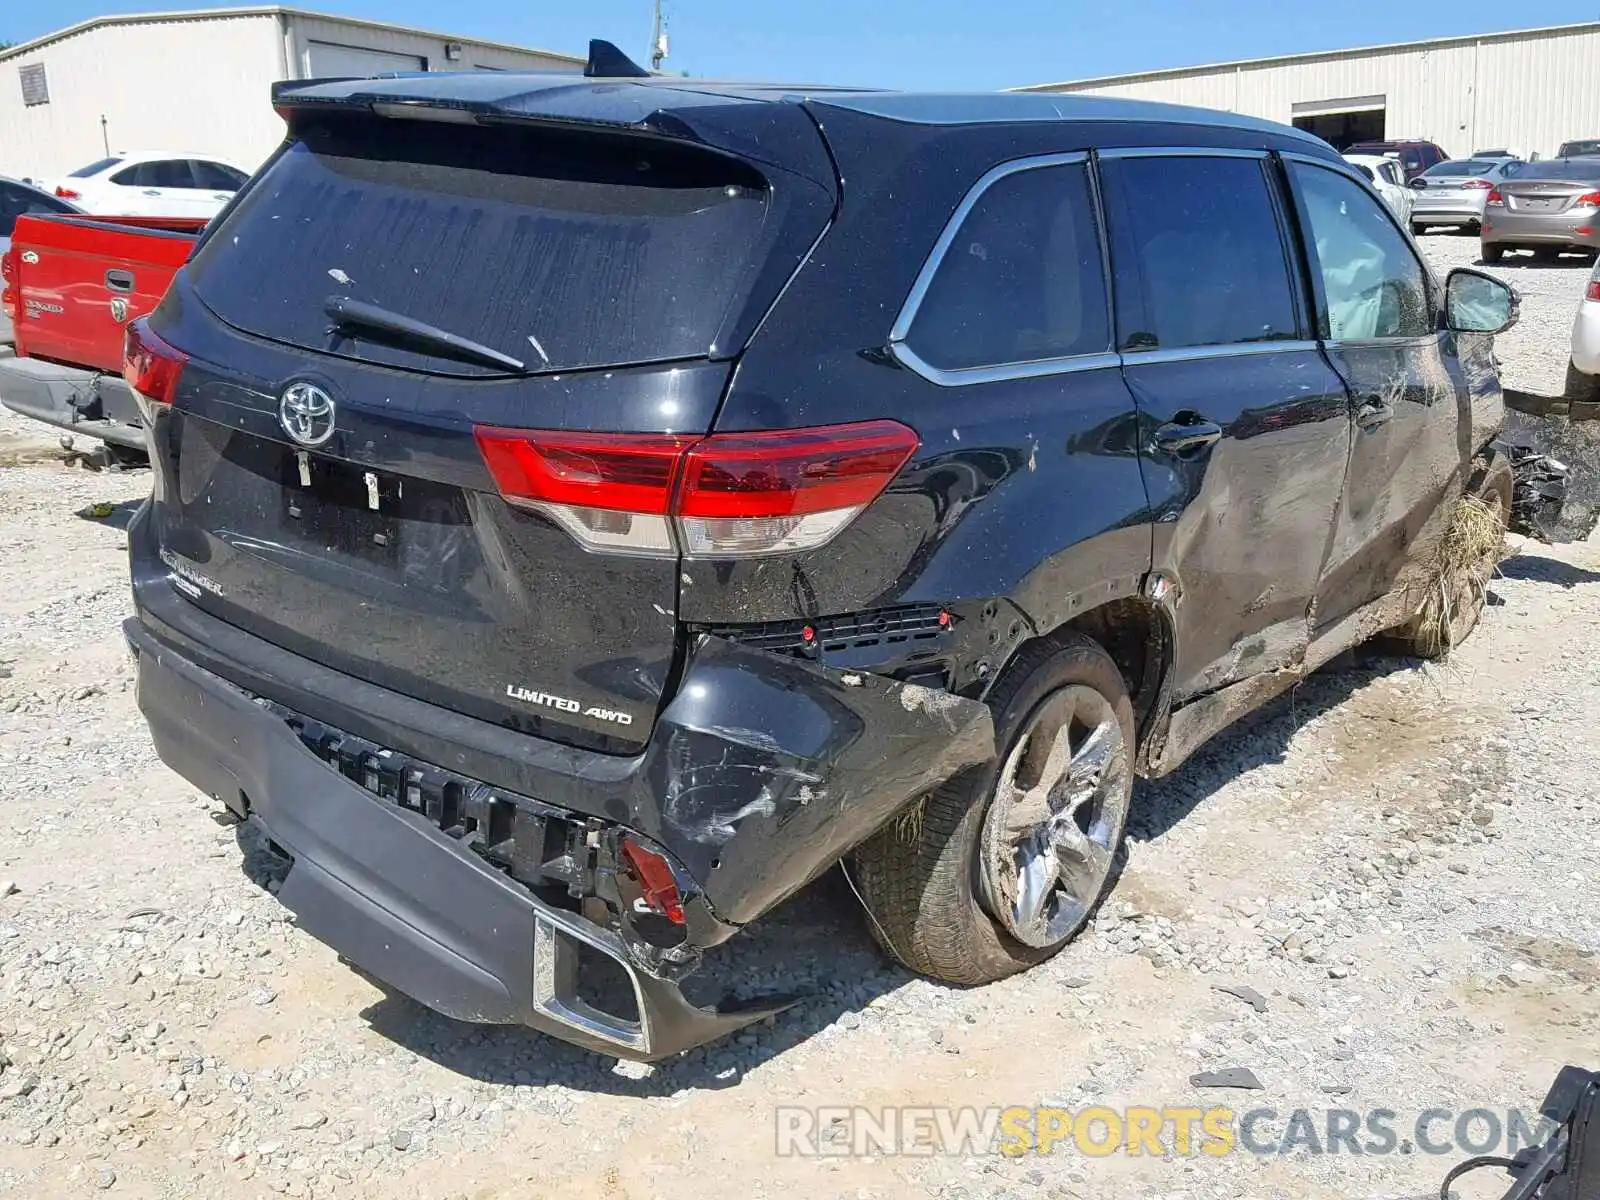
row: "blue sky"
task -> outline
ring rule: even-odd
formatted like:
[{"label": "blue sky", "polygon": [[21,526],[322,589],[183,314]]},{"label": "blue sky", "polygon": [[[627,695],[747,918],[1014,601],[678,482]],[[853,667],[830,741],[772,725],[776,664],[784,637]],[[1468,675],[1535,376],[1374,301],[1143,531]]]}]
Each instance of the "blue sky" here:
[{"label": "blue sky", "polygon": [[[704,77],[775,79],[929,89],[975,90],[1222,60],[1600,19],[1596,0],[1550,0],[1513,6],[1490,0],[1454,0],[1449,4],[1410,4],[1387,0],[1344,0],[1334,3],[1252,0],[1200,3],[1182,0],[988,0],[666,0],[673,52],[666,66]],[[591,36],[609,38],[640,59],[648,54],[650,0],[452,0],[304,0],[303,7],[580,54]],[[103,13],[183,8],[182,0],[53,0],[49,3],[8,0],[0,5],[0,40],[22,41]]]}]

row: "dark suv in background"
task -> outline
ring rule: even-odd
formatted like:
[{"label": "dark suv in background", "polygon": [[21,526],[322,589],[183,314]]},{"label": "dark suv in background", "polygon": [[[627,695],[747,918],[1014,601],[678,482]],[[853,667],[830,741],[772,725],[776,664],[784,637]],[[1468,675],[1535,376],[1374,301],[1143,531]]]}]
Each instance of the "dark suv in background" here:
[{"label": "dark suv in background", "polygon": [[528,1024],[612,1055],[659,1058],[763,1016],[783,1001],[696,1007],[677,986],[703,953],[845,858],[885,949],[913,968],[956,983],[987,982],[1047,958],[1084,926],[1112,878],[1135,775],[1169,772],[1209,736],[1346,648],[1388,629],[1437,654],[1472,627],[1488,568],[1475,561],[1441,577],[1437,550],[1465,491],[1506,512],[1511,474],[1488,445],[1502,413],[1489,337],[1516,317],[1509,288],[1466,270],[1439,286],[1380,199],[1322,140],[1261,120],[1158,105],[1047,95],[927,96],[631,78],[589,80],[491,73],[279,85],[289,140],[211,228],[157,312],[130,332],[127,375],[146,405],[155,489],[130,529],[140,703],[164,760],[262,831],[291,861],[279,895],[305,928],[378,978],[459,1019]]},{"label": "dark suv in background", "polygon": [[1344,154],[1393,155],[1399,159],[1407,183],[1438,163],[1449,160],[1449,155],[1434,143],[1414,140],[1387,140],[1362,142],[1346,147]]}]

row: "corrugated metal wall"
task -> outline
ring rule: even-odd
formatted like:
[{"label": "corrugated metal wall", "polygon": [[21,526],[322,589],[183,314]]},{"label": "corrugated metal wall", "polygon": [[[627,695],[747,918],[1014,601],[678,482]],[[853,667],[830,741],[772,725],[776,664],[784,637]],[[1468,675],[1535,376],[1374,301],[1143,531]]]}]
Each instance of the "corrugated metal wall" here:
[{"label": "corrugated metal wall", "polygon": [[[111,149],[169,148],[198,151],[233,159],[252,169],[282,137],[282,124],[268,104],[270,83],[280,74],[278,22],[274,16],[247,16],[126,23],[95,28],[46,44],[37,51],[0,60],[0,174],[54,178],[103,157],[102,113]],[[30,63],[43,63],[48,81],[49,103],[24,107],[17,68]]]},{"label": "corrugated metal wall", "polygon": [[1136,77],[1049,89],[1188,104],[1233,111],[1290,123],[1296,107],[1346,98],[1384,96],[1387,136],[1432,140],[1457,157],[1479,148],[1506,146],[1550,155],[1561,141],[1579,137],[1600,137],[1600,104],[1595,91],[1600,74],[1600,25],[1566,31],[1332,56],[1313,60],[1197,69],[1182,74]]},{"label": "corrugated metal wall", "polygon": [[293,74],[298,78],[309,76],[308,43],[317,42],[422,58],[427,60],[428,69],[434,71],[475,69],[575,71],[579,69],[570,60],[536,52],[461,40],[462,56],[456,61],[446,57],[447,38],[411,31],[297,15],[290,18],[293,42]]}]

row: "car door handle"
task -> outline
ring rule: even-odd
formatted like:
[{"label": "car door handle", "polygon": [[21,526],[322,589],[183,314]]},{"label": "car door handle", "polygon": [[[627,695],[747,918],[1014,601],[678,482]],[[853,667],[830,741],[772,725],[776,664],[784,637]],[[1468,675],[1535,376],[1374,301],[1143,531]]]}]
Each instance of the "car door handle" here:
[{"label": "car door handle", "polygon": [[144,189],[142,193],[143,195],[151,197],[157,197],[161,195],[160,189]]},{"label": "car door handle", "polygon": [[1152,444],[1155,451],[1179,457],[1188,457],[1197,455],[1223,438],[1223,430],[1219,425],[1193,413],[1180,413],[1171,421],[1156,428],[1152,435]]},{"label": "car door handle", "polygon": [[1356,424],[1364,431],[1373,431],[1389,421],[1395,414],[1394,407],[1380,397],[1373,395],[1365,398],[1355,415]]},{"label": "car door handle", "polygon": [[105,277],[105,284],[108,290],[125,293],[133,292],[135,284],[135,278],[132,272],[119,269],[107,270]]}]

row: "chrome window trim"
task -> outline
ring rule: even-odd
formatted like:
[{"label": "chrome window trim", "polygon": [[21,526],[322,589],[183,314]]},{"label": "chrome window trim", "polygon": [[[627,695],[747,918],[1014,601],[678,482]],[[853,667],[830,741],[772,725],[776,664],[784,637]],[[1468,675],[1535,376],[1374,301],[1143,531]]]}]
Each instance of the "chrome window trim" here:
[{"label": "chrome window trim", "polygon": [[1052,359],[955,369],[940,369],[929,364],[902,342],[891,345],[891,351],[899,363],[940,387],[956,387],[1018,379],[1036,378],[1096,370],[1114,368],[1121,364],[1123,357],[1111,351]]},{"label": "chrome window trim", "polygon": [[1103,160],[1132,159],[1164,157],[1195,157],[1265,159],[1271,156],[1272,151],[1265,149],[1253,149],[1222,147],[1164,146],[1116,147],[1097,151],[1097,157]]},{"label": "chrome window trim", "polygon": [[1434,330],[1421,335],[1356,339],[1328,340],[1320,344],[1330,350],[1346,348],[1350,349],[1419,346],[1424,344],[1442,341],[1448,331]]},{"label": "chrome window trim", "polygon": [[[1108,342],[1105,350],[1057,358],[950,369],[933,367],[906,345],[915,317],[963,223],[989,189],[1001,180],[1027,171],[1088,164],[1089,152],[1079,151],[1025,157],[1000,164],[986,172],[968,191],[944,227],[917,276],[889,332],[888,349],[896,361],[931,382],[946,387],[1052,375],[1108,367],[1120,361]],[[1105,279],[1107,330],[1113,330],[1112,289],[1096,188],[1090,171],[1091,194],[1096,205],[1094,217]]]},{"label": "chrome window trim", "polygon": [[1203,360],[1295,352],[1316,352],[1320,343],[1307,339],[1285,340],[1143,350],[1125,350],[1122,354],[1122,363],[1127,369],[1144,364]]}]

